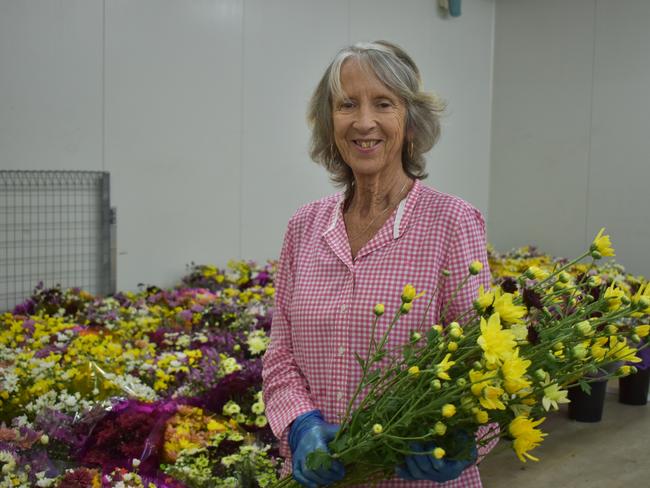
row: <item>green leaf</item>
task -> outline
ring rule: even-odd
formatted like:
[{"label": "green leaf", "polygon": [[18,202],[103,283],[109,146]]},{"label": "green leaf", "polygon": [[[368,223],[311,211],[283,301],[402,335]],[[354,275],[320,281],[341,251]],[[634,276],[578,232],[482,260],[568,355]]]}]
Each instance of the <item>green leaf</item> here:
[{"label": "green leaf", "polygon": [[355,358],[360,365],[363,371],[364,368],[365,370],[365,360],[356,352],[353,353]]},{"label": "green leaf", "polygon": [[308,454],[306,461],[307,467],[311,470],[321,470],[319,469],[329,470],[331,466],[333,458],[330,454],[321,449],[318,449]]},{"label": "green leaf", "polygon": [[589,383],[582,379],[579,380],[579,385],[582,391],[587,394],[590,395],[591,393],[591,386]]}]

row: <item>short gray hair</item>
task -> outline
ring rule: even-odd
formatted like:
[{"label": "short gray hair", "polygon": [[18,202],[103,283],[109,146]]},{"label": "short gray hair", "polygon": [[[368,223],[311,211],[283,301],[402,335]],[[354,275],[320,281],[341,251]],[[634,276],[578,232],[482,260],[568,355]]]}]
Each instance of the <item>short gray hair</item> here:
[{"label": "short gray hair", "polygon": [[[432,148],[440,136],[440,116],[445,107],[444,103],[433,95],[422,91],[420,72],[413,60],[405,51],[395,44],[380,40],[372,42],[362,42],[346,47],[339,51],[325,71],[310,100],[307,117],[312,131],[311,137],[310,156],[316,162],[324,166],[330,174],[333,183],[350,191],[354,179],[351,169],[343,160],[334,142],[332,108],[334,100],[345,97],[341,86],[341,69],[345,61],[350,58],[357,59],[364,67],[368,69],[389,89],[402,99],[406,108],[406,133],[412,135],[403,145],[402,158],[403,168],[407,175],[413,178],[421,179],[426,178],[424,154]],[[412,153],[408,148],[412,143]]]}]

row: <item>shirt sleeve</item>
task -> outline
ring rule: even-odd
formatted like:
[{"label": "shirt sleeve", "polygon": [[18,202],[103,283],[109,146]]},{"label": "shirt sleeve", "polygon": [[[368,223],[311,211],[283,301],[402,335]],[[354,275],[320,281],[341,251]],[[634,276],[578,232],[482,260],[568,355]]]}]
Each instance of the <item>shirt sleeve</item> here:
[{"label": "shirt sleeve", "polygon": [[[485,227],[484,219],[479,211],[469,205],[458,220],[457,226],[451,237],[450,249],[443,269],[449,271],[450,275],[444,279],[440,292],[439,313],[440,321],[445,325],[457,319],[467,311],[472,309],[474,300],[477,298],[479,286],[483,285],[486,290],[490,287],[491,276],[488,264]],[[470,276],[466,284],[458,291],[458,286],[467,277],[469,265],[474,261],[480,261],[484,268],[477,276]]]},{"label": "shirt sleeve", "polygon": [[290,318],[289,312],[294,282],[293,276],[294,258],[296,247],[294,226],[295,218],[290,221],[284,240],[275,281],[275,305],[273,313],[270,344],[263,358],[263,395],[266,408],[266,415],[273,432],[280,442],[279,446],[280,454],[287,458],[291,455],[288,443],[288,428],[295,418],[305,412],[315,409],[309,395],[307,382],[294,359]]}]

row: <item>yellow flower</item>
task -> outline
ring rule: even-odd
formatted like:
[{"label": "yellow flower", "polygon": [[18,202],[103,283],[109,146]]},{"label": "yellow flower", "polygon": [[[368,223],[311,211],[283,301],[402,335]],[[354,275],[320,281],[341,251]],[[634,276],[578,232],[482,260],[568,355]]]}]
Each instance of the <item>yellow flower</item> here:
[{"label": "yellow flower", "polygon": [[489,385],[482,389],[482,396],[478,398],[480,403],[485,409],[492,410],[497,409],[504,410],[505,406],[501,400],[504,390],[499,387]]},{"label": "yellow flower", "polygon": [[608,311],[616,311],[621,308],[622,302],[622,298],[625,294],[623,290],[617,288],[615,283],[612,283],[606,290],[604,296],[607,301]]},{"label": "yellow flower", "polygon": [[374,314],[379,317],[379,316],[383,315],[385,311],[385,307],[384,304],[379,303],[375,305],[374,310]]},{"label": "yellow flower", "polygon": [[454,352],[458,349],[458,345],[456,342],[452,341],[450,341],[447,346],[448,351],[453,352]]},{"label": "yellow flower", "polygon": [[527,310],[525,306],[515,305],[513,303],[514,294],[508,293],[504,293],[498,287],[495,291],[494,310],[501,318],[506,323],[512,323],[510,324],[520,323],[522,318],[526,315]]},{"label": "yellow flower", "polygon": [[450,380],[451,378],[447,372],[455,363],[455,361],[449,361],[452,354],[448,353],[441,362],[436,365],[436,373],[438,378],[445,380]]},{"label": "yellow flower", "polygon": [[644,337],[648,336],[648,335],[650,331],[650,325],[639,325],[634,328],[635,332],[638,336],[643,338]]},{"label": "yellow flower", "polygon": [[561,390],[557,384],[554,383],[544,388],[544,396],[542,400],[543,407],[548,412],[552,406],[554,411],[559,409],[558,404],[564,403],[568,403],[571,401],[567,398],[568,390]]},{"label": "yellow flower", "polygon": [[453,417],[456,413],[456,409],[455,405],[451,404],[444,404],[441,411],[443,417],[448,418]]},{"label": "yellow flower", "polygon": [[600,337],[595,339],[593,344],[591,345],[590,350],[592,356],[597,362],[601,362],[605,357],[607,353],[607,349],[603,346],[609,341],[606,337]]},{"label": "yellow flower", "polygon": [[412,302],[415,298],[416,294],[416,290],[415,289],[411,284],[408,284],[404,286],[402,294],[401,299],[403,303],[408,303]]},{"label": "yellow flower", "polygon": [[488,422],[489,418],[489,417],[488,413],[484,410],[477,410],[474,414],[476,422],[480,424],[484,424]]},{"label": "yellow flower", "polygon": [[531,385],[531,382],[524,377],[528,368],[531,364],[531,361],[527,359],[523,359],[519,357],[519,351],[515,350],[514,354],[504,360],[501,370],[504,380],[504,387],[507,392],[511,394],[515,394],[521,390],[527,388]]},{"label": "yellow flower", "polygon": [[522,416],[518,416],[509,424],[508,431],[514,438],[513,447],[518,457],[522,462],[526,462],[526,458],[536,461],[540,460],[527,452],[537,447],[542,441],[546,434],[535,428],[545,420],[545,418],[535,421],[527,417]]},{"label": "yellow flower", "polygon": [[372,430],[373,434],[377,435],[382,433],[383,432],[383,428],[381,424],[380,424],[377,423],[372,426]]},{"label": "yellow flower", "polygon": [[418,376],[420,371],[418,366],[413,366],[408,369],[408,374],[414,376]]},{"label": "yellow flower", "polygon": [[623,360],[631,362],[641,362],[641,359],[636,356],[637,349],[631,348],[627,345],[625,338],[620,339],[616,336],[609,336],[609,350],[606,356],[617,360]]},{"label": "yellow flower", "polygon": [[545,271],[537,266],[530,266],[526,271],[526,276],[531,279],[540,280],[538,281],[545,280],[550,275]]},{"label": "yellow flower", "polygon": [[433,451],[433,456],[437,459],[442,459],[445,455],[446,453],[444,449],[439,447],[436,447]]},{"label": "yellow flower", "polygon": [[480,321],[480,326],[481,334],[477,340],[477,344],[483,349],[485,358],[489,367],[495,367],[502,363],[505,358],[512,356],[516,344],[514,335],[511,331],[502,329],[499,313],[493,313],[487,321],[482,317]]},{"label": "yellow flower", "polygon": [[488,308],[493,304],[495,298],[494,293],[490,291],[486,292],[484,290],[484,286],[480,285],[478,290],[479,296],[475,301],[473,305],[481,311],[481,312],[486,310]]},{"label": "yellow flower", "polygon": [[597,251],[602,257],[609,256],[615,256],[614,250],[612,247],[610,237],[609,235],[603,235],[606,228],[602,227],[594,239],[590,247],[590,251]]},{"label": "yellow flower", "polygon": [[493,383],[497,374],[497,370],[485,371],[480,371],[472,369],[469,373],[471,384],[470,390],[475,396],[480,397],[484,388]]}]

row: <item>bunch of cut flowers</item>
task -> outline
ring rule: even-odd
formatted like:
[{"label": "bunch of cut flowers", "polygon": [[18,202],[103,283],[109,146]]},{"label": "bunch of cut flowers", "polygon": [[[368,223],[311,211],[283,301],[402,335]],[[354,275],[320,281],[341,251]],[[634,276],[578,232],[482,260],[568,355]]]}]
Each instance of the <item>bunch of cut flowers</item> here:
[{"label": "bunch of cut flowers", "polygon": [[[614,282],[608,284],[597,275],[589,272],[601,258],[615,255],[609,237],[602,229],[594,239],[589,250],[574,260],[559,263],[550,272],[532,264],[519,275],[488,291],[481,289],[472,309],[443,328],[440,324],[427,324],[425,314],[420,328],[411,332],[410,341],[397,348],[387,348],[389,334],[402,316],[410,311],[414,300],[422,297],[411,285],[404,286],[399,309],[395,311],[383,335],[375,336],[378,325],[385,317],[382,303],[375,307],[369,348],[355,355],[362,371],[362,377],[349,404],[337,436],[329,445],[330,453],[319,450],[307,456],[309,469],[328,468],[335,459],[345,466],[347,476],[333,487],[394,478],[396,467],[404,464],[405,456],[422,454],[420,446],[433,446],[429,453],[437,459],[466,460],[473,456],[475,447],[467,434],[476,433],[476,446],[486,445],[499,437],[507,437],[520,461],[539,460],[531,453],[547,435],[539,428],[548,413],[569,402],[567,389],[578,385],[588,393],[590,381],[631,374],[640,360],[636,354],[647,346],[649,326],[639,323],[650,315],[650,286],[643,287],[631,298]],[[467,277],[459,284],[458,291],[483,268],[480,262],[469,263]],[[590,258],[579,276],[568,272],[586,258]],[[296,486],[297,482],[289,476],[279,481],[276,487]],[[433,291],[426,309],[430,306],[437,290]]]}]

